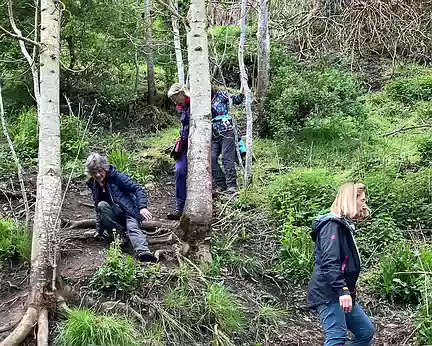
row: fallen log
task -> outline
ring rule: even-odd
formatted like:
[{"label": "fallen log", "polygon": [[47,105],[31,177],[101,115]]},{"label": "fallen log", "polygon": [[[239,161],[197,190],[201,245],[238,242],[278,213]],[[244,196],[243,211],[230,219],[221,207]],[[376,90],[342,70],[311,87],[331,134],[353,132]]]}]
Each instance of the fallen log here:
[{"label": "fallen log", "polygon": [[[177,222],[167,222],[155,220],[145,221],[141,222],[141,229],[148,231],[155,231],[159,229],[163,229],[172,230],[176,229],[180,224]],[[65,230],[68,230],[80,228],[88,228],[92,229],[96,228],[96,219],[82,219],[84,220],[72,221],[62,220],[62,223]]]}]

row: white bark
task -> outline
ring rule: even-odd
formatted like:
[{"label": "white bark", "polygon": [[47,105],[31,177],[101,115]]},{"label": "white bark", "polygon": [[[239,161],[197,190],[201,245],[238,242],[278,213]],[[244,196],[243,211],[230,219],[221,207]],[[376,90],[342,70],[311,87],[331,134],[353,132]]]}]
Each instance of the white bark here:
[{"label": "white bark", "polygon": [[26,217],[25,224],[27,228],[29,224],[30,214],[29,205],[26,192],[25,187],[23,176],[23,170],[16,153],[11,139],[9,135],[5,118],[3,102],[2,97],[2,87],[0,82],[0,113],[3,132],[6,138],[10,148],[13,159],[17,168],[17,173],[20,184],[22,194],[23,198],[23,202],[25,207]]},{"label": "white bark", "polygon": [[59,66],[60,50],[60,7],[55,0],[41,0],[41,43],[44,48],[40,53],[40,95],[38,111],[39,139],[37,192],[32,244],[30,285],[32,289],[29,296],[27,312],[17,327],[0,345],[5,346],[12,346],[19,345],[24,339],[38,320],[42,324],[40,335],[42,344],[46,339],[46,303],[45,295],[49,289],[49,283],[56,269],[56,237],[59,226],[57,221],[61,205],[60,129],[60,107],[59,80],[60,70]]},{"label": "white bark", "polygon": [[[179,23],[178,16],[172,14],[171,19],[173,31],[175,52],[179,83],[184,84],[185,82],[184,64],[182,55],[181,44],[179,29]],[[178,14],[178,0],[171,0],[171,6]]]},{"label": "white bark", "polygon": [[252,137],[253,123],[253,118],[251,104],[252,106],[252,94],[250,89],[248,85],[248,79],[245,67],[244,60],[244,50],[246,39],[246,32],[247,28],[246,23],[246,14],[247,0],[242,0],[241,7],[241,15],[240,24],[241,30],[240,41],[239,45],[238,56],[241,78],[242,87],[245,93],[245,105],[247,117],[246,145],[248,151],[246,157],[246,162],[244,174],[244,186],[247,187],[251,183],[252,179],[252,167],[253,145]]},{"label": "white bark", "polygon": [[268,0],[259,0],[259,8],[258,31],[258,63],[257,84],[257,88],[256,92],[258,109],[258,123],[261,133],[264,129],[265,124],[264,113],[264,103],[268,92],[270,59],[270,50],[269,21]]},{"label": "white bark", "polygon": [[152,22],[151,13],[150,0],[145,0],[144,12],[145,16],[146,32],[146,51],[147,73],[148,97],[148,103],[154,105],[155,103],[156,96],[155,73],[155,69],[153,57],[152,36]]},{"label": "white bark", "polygon": [[206,15],[205,0],[191,0],[188,17],[191,29],[188,33],[188,53],[190,77],[191,107],[189,139],[188,158],[187,197],[184,214],[187,221],[186,234],[186,240],[193,242],[203,240],[208,230],[212,214],[212,198],[211,191],[212,187],[211,172],[211,112],[210,99],[211,91],[208,52],[208,43],[206,29]]}]

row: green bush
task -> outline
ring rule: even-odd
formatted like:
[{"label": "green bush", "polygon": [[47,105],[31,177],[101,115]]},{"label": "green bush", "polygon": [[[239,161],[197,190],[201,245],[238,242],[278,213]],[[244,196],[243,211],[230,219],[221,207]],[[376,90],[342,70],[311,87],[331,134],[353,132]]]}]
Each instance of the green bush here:
[{"label": "green bush", "polygon": [[[38,124],[37,113],[35,109],[32,108],[25,111],[20,114],[12,132],[14,145],[20,157],[35,159],[38,155]],[[83,119],[73,116],[61,115],[61,145],[62,161],[65,163],[73,160],[77,157],[82,158],[88,146],[87,135],[83,138],[85,127]]]},{"label": "green bush", "polygon": [[287,64],[277,64],[278,68],[273,73],[267,101],[268,113],[268,118],[272,134],[282,137],[292,133],[292,129],[311,119],[329,117],[337,115],[358,117],[364,114],[362,102],[360,98],[363,89],[353,75],[333,68],[308,68],[289,58]]},{"label": "green bush", "polygon": [[378,211],[372,215],[371,219],[366,221],[361,225],[358,240],[358,245],[363,257],[368,259],[368,263],[373,263],[375,262],[371,256],[377,258],[376,254],[381,253],[381,250],[385,249],[389,246],[398,243],[404,239],[403,231],[398,227],[392,217],[386,212],[382,212]]},{"label": "green bush", "polygon": [[124,257],[121,250],[119,243],[116,241],[111,244],[103,264],[96,273],[92,280],[91,285],[94,289],[102,291],[107,290],[116,290],[126,292],[132,292],[137,289],[145,277],[145,273],[130,256]]},{"label": "green bush", "polygon": [[[416,338],[415,336],[416,345],[432,345],[432,305],[430,302],[430,295],[429,297],[429,304],[428,310],[425,305],[422,305],[416,315],[415,321],[416,329]],[[430,294],[430,290],[429,293]]]},{"label": "green bush", "polygon": [[417,271],[418,267],[417,262],[417,258],[411,246],[405,242],[401,242],[392,249],[382,256],[379,266],[378,292],[382,292],[385,296],[395,302],[410,303],[416,303],[419,301],[420,293],[418,282],[418,276],[411,273]]},{"label": "green bush", "polygon": [[31,235],[28,229],[20,224],[10,219],[6,218],[7,219],[0,219],[0,260],[9,259],[17,255],[24,260],[29,261],[31,256]]},{"label": "green bush", "polygon": [[63,346],[127,346],[140,346],[140,341],[132,323],[125,319],[112,316],[99,315],[89,310],[84,310],[74,309],[69,313],[65,322],[61,324],[59,334],[56,339],[57,344]]},{"label": "green bush", "polygon": [[34,108],[30,108],[30,109],[23,111],[18,117],[16,124],[12,128],[12,134],[13,138],[14,146],[19,156],[23,158],[37,158],[38,152],[38,133],[37,116],[37,112]]},{"label": "green bush", "polygon": [[336,194],[335,188],[337,187],[336,180],[329,171],[323,169],[307,170],[294,170],[291,174],[282,176],[275,182],[269,190],[268,198],[273,211],[280,215],[282,220],[293,217],[292,225],[299,226],[311,227],[311,221],[319,215],[327,212],[333,201]]},{"label": "green bush", "polygon": [[300,226],[293,226],[294,217],[290,217],[285,223],[282,230],[281,239],[282,247],[279,254],[279,260],[275,270],[278,276],[284,279],[289,279],[299,282],[303,282],[310,278],[314,265],[314,243],[310,235],[311,229],[310,227]]},{"label": "green bush", "polygon": [[427,166],[431,166],[432,162],[432,137],[426,137],[419,142],[418,146],[418,150],[420,155],[420,159],[422,164]]},{"label": "green bush", "polygon": [[218,324],[224,332],[229,333],[242,330],[244,327],[246,322],[244,313],[229,291],[221,284],[214,283],[207,287],[205,294],[207,306],[207,311],[212,322]]},{"label": "green bush", "polygon": [[386,85],[386,90],[391,99],[402,102],[406,104],[413,104],[420,101],[427,101],[431,99],[432,95],[432,74],[427,75],[423,75],[406,78],[399,78],[395,79]]},{"label": "green bush", "polygon": [[432,174],[432,169],[426,169],[415,172],[405,172],[395,165],[390,164],[378,166],[374,171],[368,172],[365,176],[364,181],[368,189],[369,205],[373,210],[388,214],[394,221],[397,227],[403,230],[407,229],[426,228],[430,225],[432,218],[432,209],[430,208],[431,198],[429,191],[425,187],[430,185],[430,181]]}]

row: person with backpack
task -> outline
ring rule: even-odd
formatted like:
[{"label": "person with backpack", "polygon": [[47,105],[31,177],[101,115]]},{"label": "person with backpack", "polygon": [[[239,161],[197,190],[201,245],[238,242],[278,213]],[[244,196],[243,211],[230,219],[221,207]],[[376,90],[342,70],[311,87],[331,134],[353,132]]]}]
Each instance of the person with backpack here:
[{"label": "person with backpack", "polygon": [[[212,88],[211,97],[212,127],[212,167],[213,179],[219,192],[225,191],[229,194],[233,194],[237,192],[236,162],[238,161],[236,144],[235,139],[235,129],[233,123],[233,119],[230,113],[230,106],[233,104],[238,105],[242,103],[244,99],[243,88],[238,95],[232,95],[225,91],[219,91]],[[222,162],[224,169],[224,173],[219,164],[219,157],[222,156]]]},{"label": "person with backpack", "polygon": [[355,230],[354,222],[364,219],[369,213],[366,201],[365,188],[364,184],[354,184],[350,183],[340,187],[338,194],[331,207],[331,213],[317,218],[313,223],[313,229],[311,236],[315,243],[315,261],[314,270],[309,285],[307,298],[309,307],[317,312],[326,335],[325,346],[343,346],[347,340],[347,329],[354,333],[354,340],[351,345],[356,346],[367,346],[371,344],[374,334],[374,326],[366,314],[356,300],[356,284],[360,273],[361,261],[358,249],[353,235]]},{"label": "person with backpack", "polygon": [[119,231],[121,235],[125,235],[132,246],[136,258],[143,262],[155,262],[156,259],[149,249],[146,235],[140,230],[140,223],[143,219],[149,220],[153,217],[147,207],[148,203],[148,199],[145,191],[136,183],[131,178],[117,170],[114,166],[109,164],[107,158],[97,153],[93,153],[88,156],[85,165],[86,172],[90,177],[86,184],[91,191],[95,205],[97,221],[96,229],[98,236],[106,239],[112,241],[114,237],[113,230]]}]

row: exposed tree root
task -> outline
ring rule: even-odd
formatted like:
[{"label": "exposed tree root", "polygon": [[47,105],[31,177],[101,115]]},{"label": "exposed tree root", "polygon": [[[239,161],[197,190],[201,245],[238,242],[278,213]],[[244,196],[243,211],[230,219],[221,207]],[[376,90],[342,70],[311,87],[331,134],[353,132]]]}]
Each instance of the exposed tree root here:
[{"label": "exposed tree root", "polygon": [[0,333],[2,333],[10,330],[16,327],[19,323],[21,319],[19,320],[18,320],[10,322],[7,324],[1,327],[0,328]]},{"label": "exposed tree root", "polygon": [[119,301],[108,301],[101,304],[100,308],[105,311],[110,311],[114,310],[115,312],[124,314],[125,315],[132,316],[139,321],[142,325],[146,325],[146,322],[142,315],[139,313],[134,309],[127,304],[123,303]]},{"label": "exposed tree root", "polygon": [[5,340],[3,340],[0,346],[16,346],[20,344],[26,338],[30,331],[37,322],[39,314],[38,310],[30,305],[26,312],[16,328],[11,332]]},{"label": "exposed tree root", "polygon": [[[141,224],[142,229],[148,231],[158,231],[158,229],[173,230],[179,226],[178,222],[166,222],[155,220],[148,221],[143,221]],[[96,219],[84,219],[76,221],[68,220],[62,220],[63,227],[66,227],[65,230],[77,229],[78,228],[96,228]]]},{"label": "exposed tree root", "polygon": [[37,346],[48,346],[49,329],[48,328],[48,312],[46,308],[44,308],[39,315],[38,320],[37,344]]}]

